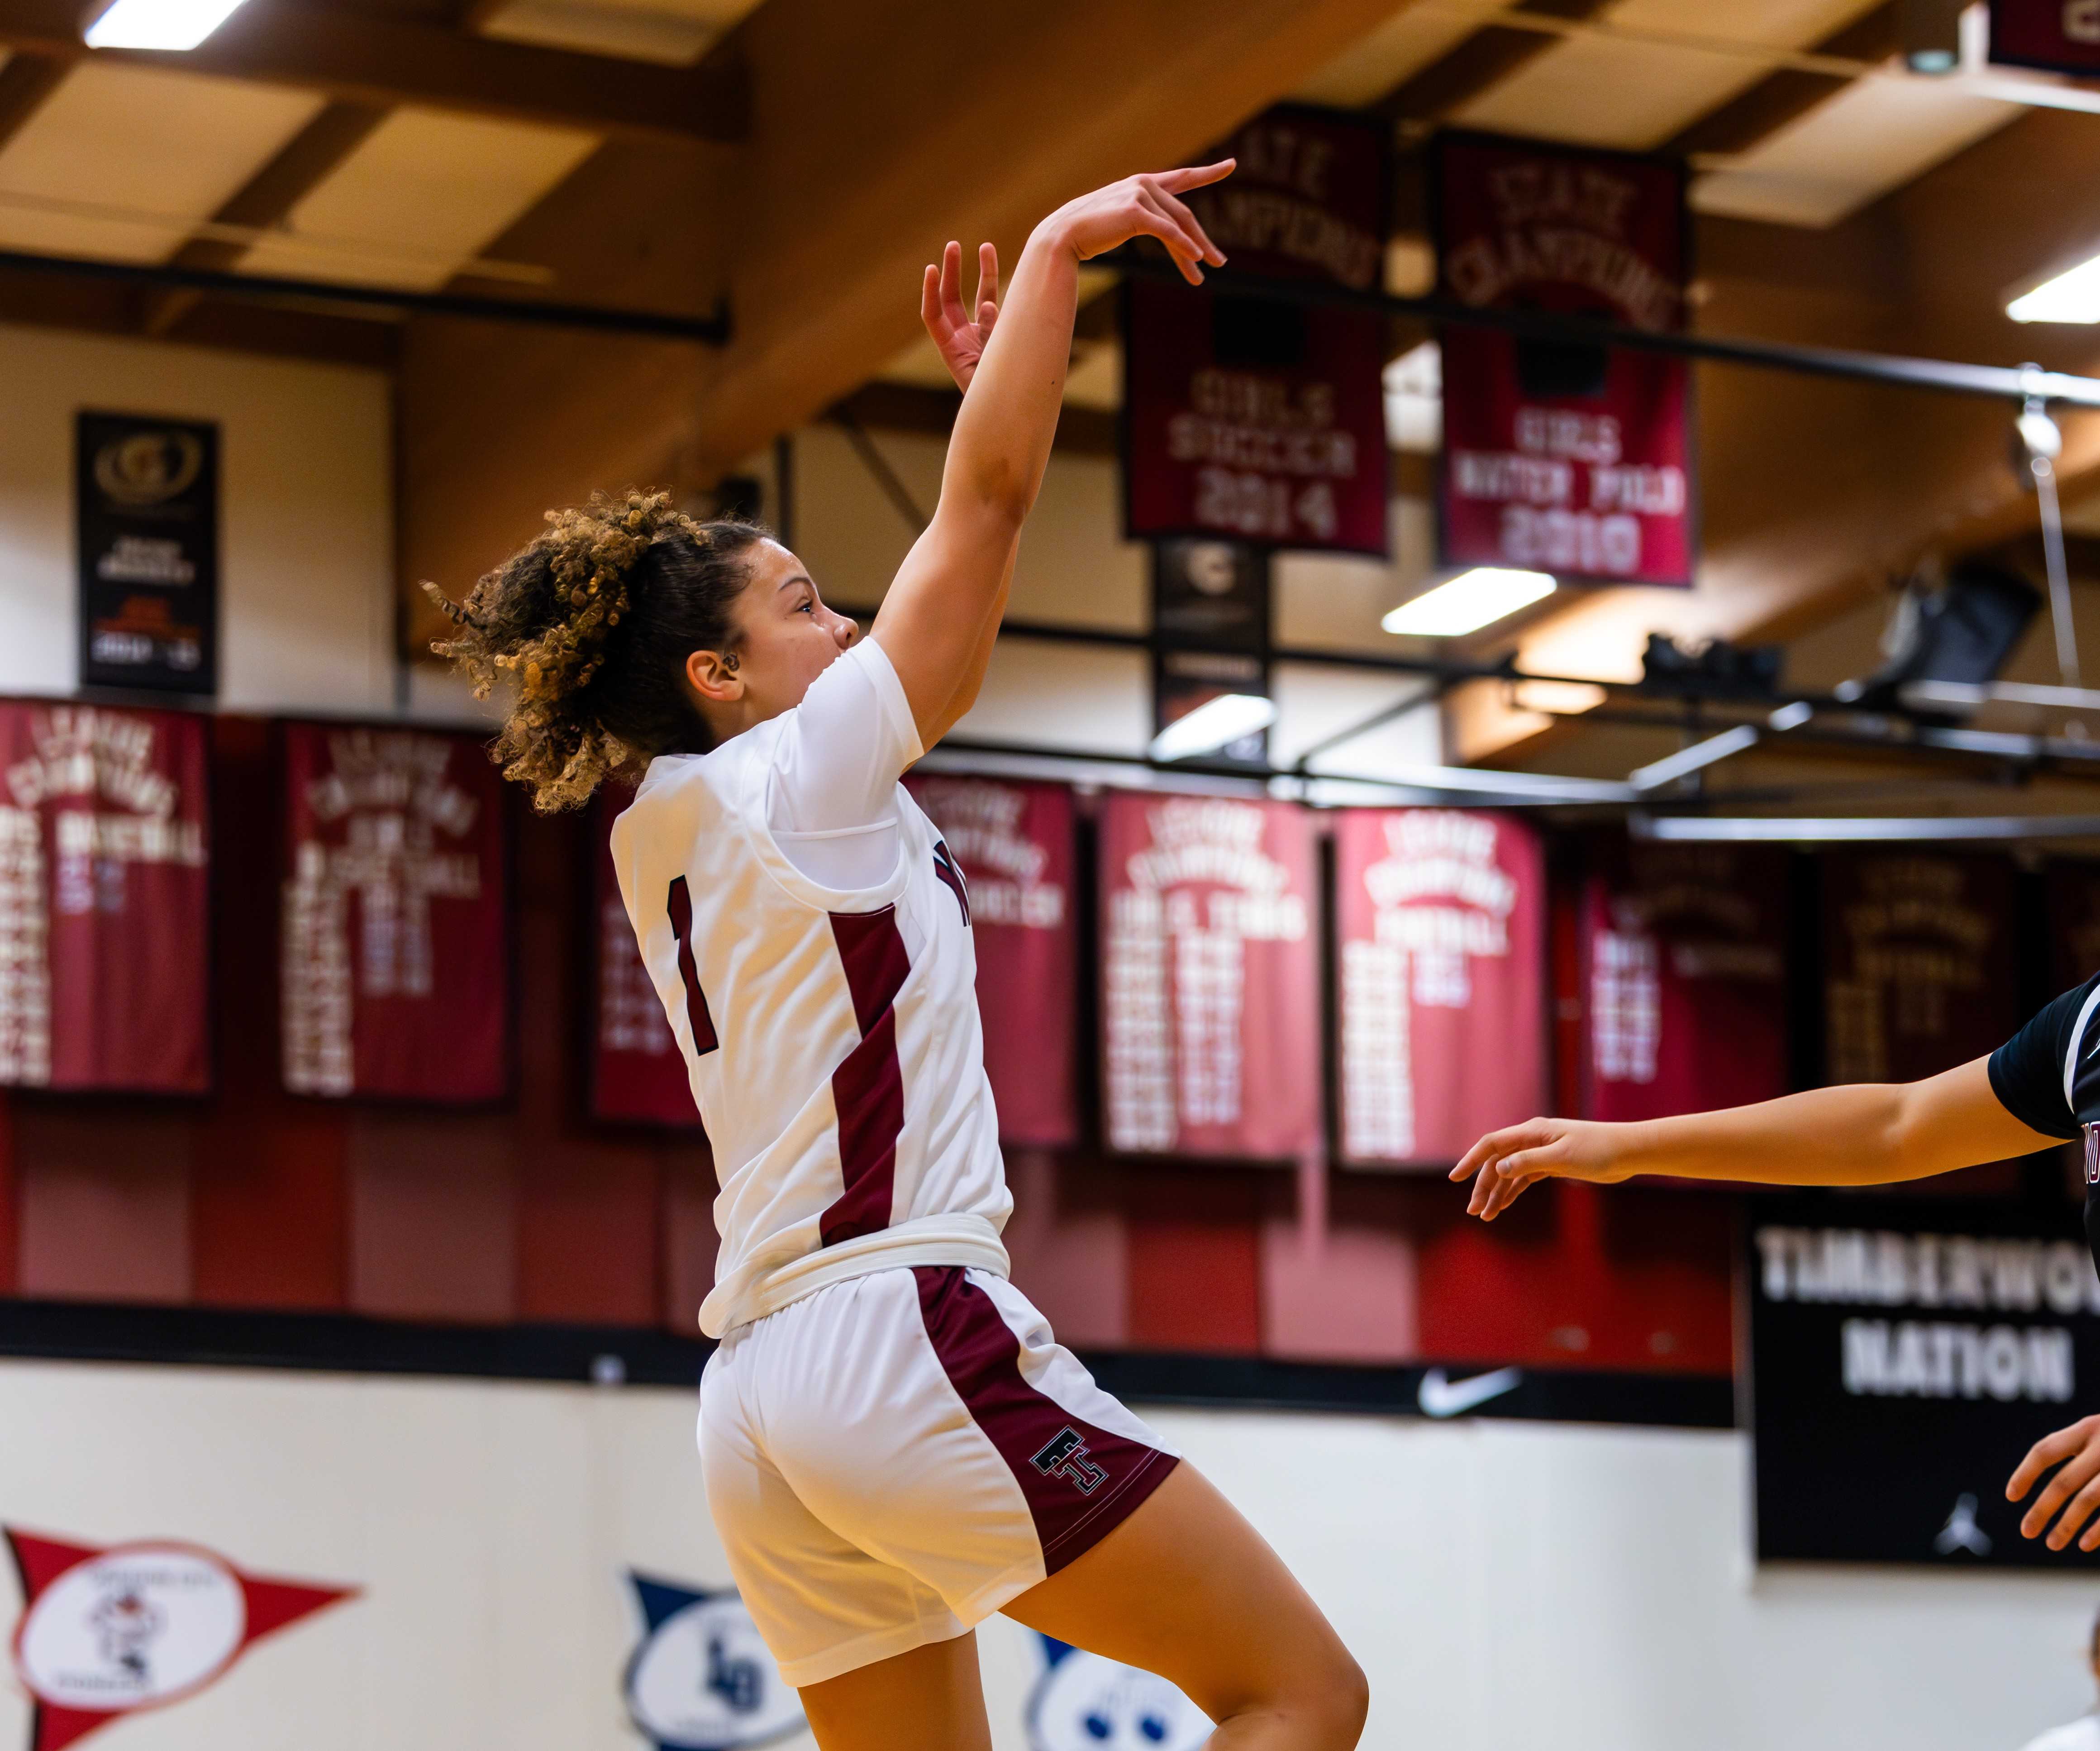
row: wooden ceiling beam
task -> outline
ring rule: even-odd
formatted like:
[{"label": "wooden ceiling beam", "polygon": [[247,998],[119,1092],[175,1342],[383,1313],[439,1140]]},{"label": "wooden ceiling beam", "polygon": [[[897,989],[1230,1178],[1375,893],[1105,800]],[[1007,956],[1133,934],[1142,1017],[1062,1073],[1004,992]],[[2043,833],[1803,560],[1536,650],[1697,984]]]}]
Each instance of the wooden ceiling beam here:
[{"label": "wooden ceiling beam", "polygon": [[687,69],[469,35],[442,27],[278,0],[244,7],[195,50],[180,53],[87,49],[81,37],[81,12],[73,0],[0,0],[0,46],[64,64],[93,59],[264,82],[322,91],[333,99],[366,104],[413,104],[507,120],[586,130],[618,137],[661,141],[736,143],[748,132],[748,95],[732,39]]},{"label": "wooden ceiling beam", "polygon": [[[1523,65],[1555,46],[1562,39],[1541,31],[1489,24],[1471,33],[1438,59],[1411,74],[1370,107],[1395,122],[1430,123],[1447,117]],[[1603,11],[1608,0],[1522,0],[1511,11],[1573,21],[1586,20]]]},{"label": "wooden ceiling beam", "polygon": [[29,52],[19,52],[11,55],[0,69],[0,146],[26,124],[55,90],[68,70],[65,60]]},{"label": "wooden ceiling beam", "polygon": [[[1731,155],[1748,152],[1779,130],[1848,86],[1853,81],[1842,75],[1780,68],[1690,124],[1657,149],[1673,156]],[[1870,63],[1880,61],[1897,51],[1899,42],[1896,4],[1889,0],[1814,45],[1811,52]]]}]

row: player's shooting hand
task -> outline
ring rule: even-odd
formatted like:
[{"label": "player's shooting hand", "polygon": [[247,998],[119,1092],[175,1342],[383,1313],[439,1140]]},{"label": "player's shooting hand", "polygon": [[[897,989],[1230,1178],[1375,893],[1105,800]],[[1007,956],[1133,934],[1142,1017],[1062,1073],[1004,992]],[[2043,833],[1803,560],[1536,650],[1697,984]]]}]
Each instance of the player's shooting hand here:
[{"label": "player's shooting hand", "polygon": [[967,391],[995,325],[998,312],[999,272],[996,248],[988,241],[981,245],[978,257],[979,278],[974,306],[966,309],[960,298],[960,245],[952,240],[946,245],[940,266],[927,265],[922,280],[922,321],[960,389]]},{"label": "player's shooting hand", "polygon": [[1490,1222],[1538,1179],[1562,1176],[1595,1183],[1612,1183],[1628,1177],[1629,1170],[1619,1164],[1613,1139],[1620,1127],[1590,1121],[1541,1117],[1490,1133],[1478,1139],[1448,1175],[1453,1181],[1474,1180],[1467,1212]]},{"label": "player's shooting hand", "polygon": [[1162,242],[1189,284],[1201,285],[1203,266],[1222,267],[1226,260],[1180,195],[1224,179],[1236,168],[1236,160],[1228,159],[1208,166],[1136,175],[1101,188],[1066,204],[1044,220],[1037,234],[1053,236],[1075,251],[1079,260],[1089,259],[1139,237],[1151,237]]},{"label": "player's shooting hand", "polygon": [[2087,1552],[2100,1550],[2100,1519],[2093,1518],[2100,1506],[2100,1415],[2089,1416],[2040,1440],[2031,1448],[2006,1483],[2008,1501],[2020,1501],[2050,1466],[2060,1467],[2021,1519],[2019,1531],[2032,1540],[2048,1531],[2045,1542],[2050,1550],[2063,1550],[2076,1534],[2079,1550]]}]

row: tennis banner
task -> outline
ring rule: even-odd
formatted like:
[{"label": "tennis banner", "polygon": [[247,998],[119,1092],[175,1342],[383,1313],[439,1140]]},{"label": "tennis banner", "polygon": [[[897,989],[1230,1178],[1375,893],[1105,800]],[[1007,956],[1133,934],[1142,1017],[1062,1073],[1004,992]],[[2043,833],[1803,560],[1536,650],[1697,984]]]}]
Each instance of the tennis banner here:
[{"label": "tennis banner", "polygon": [[1115,1152],[1268,1160],[1294,1158],[1321,1146],[1323,1119],[1317,862],[1311,816],[1295,804],[1115,792],[1105,799],[1100,831],[1101,890],[1105,915],[1101,1006],[1108,1145]]},{"label": "tennis banner", "polygon": [[500,778],[476,736],[296,722],[284,727],[286,841],[280,909],[281,1057],[284,1086],[293,1093],[471,1104],[500,1099],[509,1091],[510,1009],[509,856]]},{"label": "tennis banner", "polygon": [[1590,866],[1579,908],[1585,1116],[1612,1121],[1637,1120],[1760,1101],[1788,1092],[1786,948],[1789,927],[1789,855],[1774,847],[1630,842],[1613,834],[1591,840]]},{"label": "tennis banner", "polygon": [[210,1088],[209,1017],[208,720],[198,716],[57,705],[0,704],[0,1084],[75,1090],[201,1093]]},{"label": "tennis banner", "polygon": [[600,1121],[695,1129],[700,1125],[685,1064],[662,1005],[643,962],[619,887],[610,844],[611,825],[633,798],[633,789],[615,781],[602,787],[593,804],[593,875],[589,930],[595,974],[595,1010],[590,1088],[591,1113]]},{"label": "tennis banner", "polygon": [[1443,1165],[1456,1160],[1482,1132],[1529,1118],[1546,1109],[1544,864],[1538,835],[1515,820],[1489,813],[1425,809],[1345,810],[1335,814],[1336,919],[1339,960],[1340,1156],[1353,1165]]},{"label": "tennis banner", "polygon": [[[1439,505],[1440,557],[1444,566],[1505,565],[1573,577],[1689,586],[1696,560],[1689,368],[1685,360],[1577,339],[1542,338],[1446,323],[1440,330],[1444,440]],[[1684,327],[1688,236],[1682,161],[1552,147],[1535,141],[1450,132],[1432,143],[1432,198],[1440,298],[1476,309],[1541,311],[1661,332]]]},{"label": "tennis banner", "polygon": [[1077,1077],[1077,944],[1074,805],[1070,790],[1061,785],[925,774],[908,780],[908,788],[936,826],[962,873],[977,962],[977,992],[983,1028],[985,1064],[996,1102],[1001,1139],[1008,1144],[1055,1148],[1077,1143],[1080,1134]]}]

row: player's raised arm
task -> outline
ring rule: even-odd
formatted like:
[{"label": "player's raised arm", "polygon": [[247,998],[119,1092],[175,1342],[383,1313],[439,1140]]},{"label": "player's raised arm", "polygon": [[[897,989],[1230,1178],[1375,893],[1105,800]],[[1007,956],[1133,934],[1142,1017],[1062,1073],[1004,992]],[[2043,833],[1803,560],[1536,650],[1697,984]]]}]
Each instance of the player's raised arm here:
[{"label": "player's raised arm", "polygon": [[930,747],[973,703],[980,669],[972,662],[999,608],[1017,537],[1039,489],[1061,408],[1076,307],[1078,264],[1140,236],[1158,239],[1192,284],[1201,284],[1202,268],[1224,261],[1179,196],[1230,174],[1233,160],[1215,165],[1129,178],[1071,201],[1039,224],[1025,248],[993,330],[982,345],[951,440],[938,506],[929,526],[904,562],[876,617],[872,632],[901,680],[924,745]]}]

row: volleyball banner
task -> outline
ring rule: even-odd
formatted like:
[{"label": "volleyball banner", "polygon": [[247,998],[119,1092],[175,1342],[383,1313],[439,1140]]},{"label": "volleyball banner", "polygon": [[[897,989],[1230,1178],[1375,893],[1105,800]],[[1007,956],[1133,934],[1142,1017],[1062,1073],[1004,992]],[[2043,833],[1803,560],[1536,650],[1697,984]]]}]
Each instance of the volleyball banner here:
[{"label": "volleyball banner", "polygon": [[[1563,577],[1689,586],[1696,564],[1696,491],[1691,451],[1690,375],[1686,360],[1579,340],[1538,338],[1447,324],[1440,329],[1444,434],[1439,504],[1440,563],[1448,567],[1485,564],[1540,570]],[[1539,311],[1663,332],[1684,327],[1688,232],[1682,161],[1552,147],[1533,141],[1451,132],[1432,142],[1432,198],[1441,298],[1472,308]]]},{"label": "volleyball banner", "polygon": [[1115,792],[1105,798],[1099,838],[1105,935],[1101,1006],[1108,1146],[1116,1152],[1271,1160],[1294,1158],[1321,1147],[1322,1103],[1317,864],[1312,820],[1306,811],[1285,803]]},{"label": "volleyball banner", "polygon": [[1382,312],[1277,301],[1233,292],[1233,273],[1379,290],[1388,223],[1386,128],[1361,116],[1287,106],[1268,111],[1197,161],[1236,156],[1239,167],[1227,182],[1189,193],[1187,201],[1231,266],[1211,276],[1204,290],[1149,280],[1127,284],[1123,294],[1125,534],[1134,540],[1185,536],[1234,538],[1301,551],[1387,554],[1387,462],[1382,382],[1385,322]]},{"label": "volleyball banner", "polygon": [[593,802],[593,877],[589,932],[595,971],[595,1011],[590,1087],[591,1112],[598,1121],[697,1129],[701,1123],[690,1090],[686,1066],[644,962],[620,892],[610,843],[611,825],[633,797],[625,785],[608,783]]},{"label": "volleyball banner", "polygon": [[360,1096],[470,1105],[501,1099],[509,1090],[510,993],[508,848],[501,780],[478,737],[416,731],[293,723],[285,727],[286,855],[280,911],[281,1058],[284,1086],[293,1093],[328,1097]]},{"label": "volleyball banner", "polygon": [[1456,1160],[1482,1132],[1529,1118],[1547,1108],[1544,1002],[1545,883],[1542,847],[1534,832],[1512,819],[1489,813],[1424,809],[1339,811],[1335,816],[1339,993],[1341,1157],[1357,1165],[1444,1165]]},{"label": "volleyball banner", "polygon": [[985,1063],[998,1111],[999,1135],[1009,1145],[1065,1147],[1080,1141],[1077,1072],[1077,959],[1074,825],[1072,793],[1062,785],[925,774],[908,780],[908,788],[935,825],[962,873],[977,962],[976,986],[983,1029]]},{"label": "volleyball banner", "polygon": [[1579,906],[1585,1116],[1612,1121],[1639,1120],[1764,1100],[1789,1092],[1785,965],[1789,869],[1787,853],[1772,847],[1643,843],[1601,838],[1592,844],[1592,867]]},{"label": "volleyball banner", "polygon": [[210,1089],[209,1012],[208,720],[198,716],[54,705],[0,704],[0,770],[6,780],[0,809],[0,1085],[78,1090],[201,1093]]},{"label": "volleyball banner", "polygon": [[2010,860],[1997,857],[1859,853],[1827,855],[1822,860],[1826,1075],[1831,1083],[1904,1081],[1930,1076],[1993,1050],[2014,1032],[2022,1019],[2014,928],[2017,877]]}]

